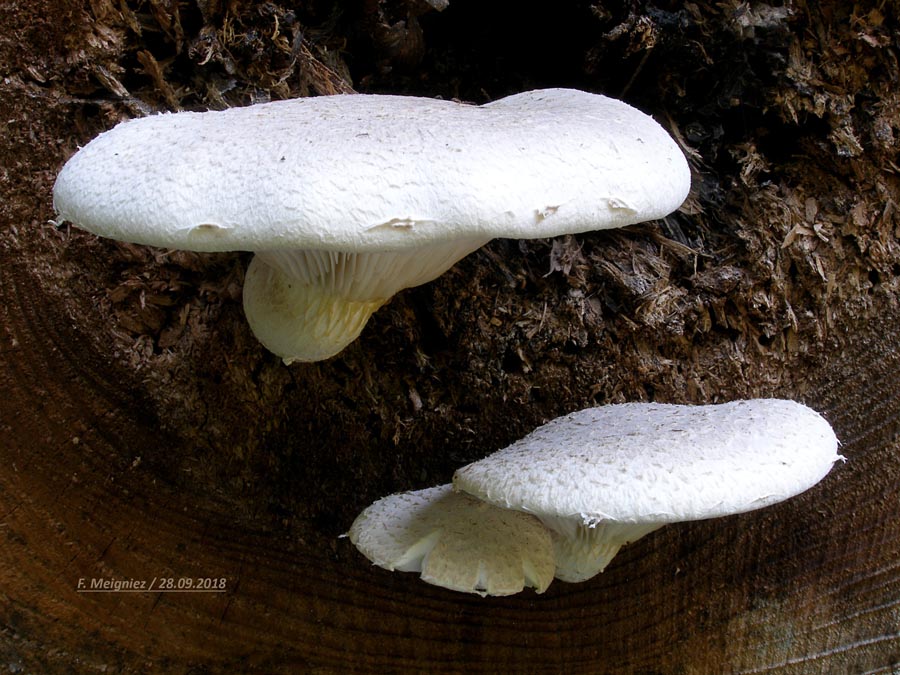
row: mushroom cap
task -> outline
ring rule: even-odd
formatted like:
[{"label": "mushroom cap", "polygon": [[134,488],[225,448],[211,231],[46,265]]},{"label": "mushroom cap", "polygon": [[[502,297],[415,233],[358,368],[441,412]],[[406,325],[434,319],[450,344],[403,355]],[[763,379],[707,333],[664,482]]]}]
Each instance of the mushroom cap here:
[{"label": "mushroom cap", "polygon": [[386,95],[343,95],[287,100],[219,111],[161,114],[124,122],[85,145],[60,171],[54,189],[54,205],[61,218],[101,236],[150,245],[204,251],[298,248],[356,251],[395,250],[461,238],[536,238],[621,226],[662,217],[679,207],[690,188],[690,171],[680,148],[654,119],[620,101],[576,90],[551,89],[526,92],[479,106],[434,99]]},{"label": "mushroom cap", "polygon": [[551,518],[571,518],[591,528],[604,521],[628,523],[665,523],[710,518],[752,510],[776,503],[804,491],[824,477],[838,458],[836,437],[826,419],[807,407],[788,400],[760,399],[712,405],[693,406],[651,403],[630,403],[585,409],[554,420],[514,444],[455,472],[453,486],[490,503]]},{"label": "mushroom cap", "polygon": [[359,515],[347,533],[351,541],[374,564],[389,570],[421,572],[421,578],[429,583],[453,590],[488,595],[507,595],[519,592],[528,584],[541,594],[554,578],[555,560],[549,533],[536,518],[519,512],[502,510],[464,494],[452,491],[450,484],[418,491],[395,494],[377,501]]}]

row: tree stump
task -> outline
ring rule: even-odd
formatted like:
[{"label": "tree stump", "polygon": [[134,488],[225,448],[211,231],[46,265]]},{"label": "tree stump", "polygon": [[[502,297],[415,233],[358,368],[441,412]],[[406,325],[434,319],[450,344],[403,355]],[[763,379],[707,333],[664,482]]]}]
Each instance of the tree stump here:
[{"label": "tree stump", "polygon": [[[900,325],[898,15],[887,3],[691,3],[674,10],[665,3],[572,3],[555,9],[455,0],[438,13],[439,2],[292,3],[14,0],[0,41],[1,183],[0,235],[0,654],[11,672],[263,672],[892,673],[900,671],[900,456],[898,444]],[[218,108],[269,99],[361,91],[455,97],[475,103],[544,86],[573,86],[620,97],[656,116],[683,145],[692,162],[695,186],[685,207],[662,222],[550,241],[496,240],[429,285],[401,293],[373,317],[359,341],[328,362],[285,366],[255,342],[243,318],[239,293],[248,255],[172,252],[106,241],[53,221],[51,191],[56,172],[77,147],[123,118],[164,110]],[[342,536],[358,512],[381,495],[448,482],[454,469],[508,444],[548,419],[586,406],[634,400],[703,403],[762,396],[799,399],[830,419],[846,457],[819,486],[784,504],[742,516],[667,527],[625,548],[602,575],[582,584],[553,583],[546,593],[484,599],[426,586],[414,576],[373,568]]]}]

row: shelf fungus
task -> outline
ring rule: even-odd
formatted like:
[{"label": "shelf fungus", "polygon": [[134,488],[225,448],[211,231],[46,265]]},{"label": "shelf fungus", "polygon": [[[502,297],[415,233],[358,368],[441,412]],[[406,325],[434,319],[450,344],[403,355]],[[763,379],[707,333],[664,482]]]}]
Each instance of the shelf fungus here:
[{"label": "shelf fungus", "polygon": [[556,578],[570,582],[585,581],[603,570],[624,544],[631,542],[669,523],[712,518],[749,511],[780,502],[810,488],[825,476],[839,457],[837,440],[827,420],[809,408],[788,400],[761,399],[697,406],[648,403],[629,403],[585,409],[552,421],[504,449],[455,472],[453,487],[498,507],[529,513],[540,519],[552,532],[556,556]]},{"label": "shelf fungus", "polygon": [[541,594],[553,580],[555,567],[553,548],[549,533],[537,518],[523,513],[501,509],[467,495],[452,491],[450,484],[413,492],[398,493],[379,500],[367,508],[356,518],[348,533],[350,540],[367,558],[380,567],[393,571],[419,572],[423,581],[452,590],[494,596],[515,594],[528,585]]},{"label": "shelf fungus", "polygon": [[358,338],[370,315],[402,289],[430,281],[494,237],[541,238],[622,226],[663,217],[680,206],[690,187],[690,168],[676,143],[655,120],[621,101],[576,90],[548,89],[518,94],[479,106],[425,98],[384,95],[341,95],[281,101],[219,111],[161,114],[124,122],[88,143],[61,170],[54,188],[54,206],[61,218],[98,235],[141,244],[198,251],[254,251],[244,285],[244,308],[252,330],[264,346],[288,362],[325,360]]}]

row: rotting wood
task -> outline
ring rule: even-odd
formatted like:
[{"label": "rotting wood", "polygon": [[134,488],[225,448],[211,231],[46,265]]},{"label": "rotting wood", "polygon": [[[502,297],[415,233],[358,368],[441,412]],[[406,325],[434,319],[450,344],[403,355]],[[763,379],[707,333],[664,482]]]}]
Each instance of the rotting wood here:
[{"label": "rotting wood", "polygon": [[[897,214],[897,16],[887,4],[793,3],[791,13],[761,5],[693,3],[674,13],[639,2],[631,12],[595,12],[515,17],[459,0],[439,15],[419,17],[426,53],[395,64],[324,10],[292,18],[283,4],[181,3],[92,3],[20,1],[0,42],[3,171],[0,207],[0,435],[0,646],[10,665],[27,671],[212,672],[641,672],[730,673],[891,672],[900,658],[897,605],[900,594],[898,395],[900,257]],[[556,76],[614,94],[626,86],[632,102],[670,119],[695,152],[696,190],[689,209],[656,226],[576,238],[568,257],[551,242],[494,242],[428,287],[407,291],[386,306],[347,355],[324,364],[285,368],[255,343],[240,313],[243,255],[196,256],[114,244],[48,223],[54,174],[77,145],[126,116],[172,106],[226,105],[351,86],[343,55],[354,58],[356,87],[482,100]],[[726,520],[669,527],[625,549],[604,574],[583,585],[553,584],[547,593],[486,601],[447,592],[372,567],[339,536],[363,506],[390,492],[446,482],[454,468],[503,446],[547,419],[589,404],[640,399],[704,402],[759,394],[798,398],[829,416],[849,458],[813,491],[779,507]],[[78,580],[162,578],[225,578],[224,594],[79,594]],[[143,49],[161,66],[156,78],[127,68]],[[401,4],[383,4],[378,18],[390,26],[406,19]],[[504,41],[501,60],[475,45],[486,33]],[[293,60],[305,46],[325,70]],[[565,41],[551,31],[568,25]]]}]

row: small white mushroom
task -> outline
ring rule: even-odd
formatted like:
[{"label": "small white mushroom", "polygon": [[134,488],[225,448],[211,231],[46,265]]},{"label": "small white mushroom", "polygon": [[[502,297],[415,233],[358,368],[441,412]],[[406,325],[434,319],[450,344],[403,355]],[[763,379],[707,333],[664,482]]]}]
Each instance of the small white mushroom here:
[{"label": "small white mushroom", "polygon": [[567,582],[583,581],[602,571],[621,547],[668,523],[711,518],[748,511],[777,503],[806,490],[823,478],[838,458],[838,442],[828,422],[816,412],[796,402],[776,399],[761,399],[713,405],[695,406],[648,403],[633,403],[590,408],[553,420],[512,445],[455,472],[454,487],[495,505],[534,514],[553,531],[557,558],[556,577]]},{"label": "small white mushroom", "polygon": [[54,205],[61,218],[98,235],[142,244],[202,251],[248,250],[256,252],[245,279],[244,306],[251,328],[263,344],[286,361],[327,359],[356,339],[371,314],[401,289],[430,281],[494,237],[537,238],[622,226],[662,217],[680,206],[690,187],[690,170],[678,146],[653,119],[620,101],[575,90],[555,89],[523,93],[480,106],[424,98],[378,95],[343,95],[290,100],[213,112],[163,114],[125,122],[93,140],[66,162],[54,186]]},{"label": "small white mushroom", "polygon": [[553,546],[546,528],[535,518],[522,513],[500,509],[466,495],[452,491],[450,484],[418,491],[395,494],[377,501],[362,512],[353,523],[348,534],[352,543],[373,563],[388,570],[420,572],[423,580],[431,584],[458,591],[496,596],[515,594],[528,585],[541,594],[553,580],[555,566]]}]

